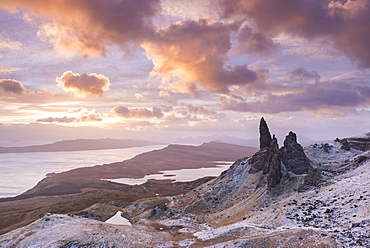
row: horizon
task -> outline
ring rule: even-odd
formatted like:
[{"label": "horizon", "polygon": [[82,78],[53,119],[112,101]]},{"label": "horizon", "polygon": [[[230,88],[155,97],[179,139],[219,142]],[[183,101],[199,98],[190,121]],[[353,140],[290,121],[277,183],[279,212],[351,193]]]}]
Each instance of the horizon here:
[{"label": "horizon", "polygon": [[2,0],[0,4],[0,103],[1,109],[0,131],[2,138],[1,144],[35,145],[69,139],[132,138],[144,140],[176,139],[181,140],[201,137],[226,136],[244,139],[256,139],[258,135],[258,123],[261,117],[265,118],[272,133],[276,134],[280,143],[290,130],[300,136],[319,141],[355,136],[370,132],[370,2],[366,0],[346,1],[314,1],[288,0],[275,3],[267,0],[252,1],[232,0],[200,1],[152,0],[89,0],[50,2],[23,0]]}]

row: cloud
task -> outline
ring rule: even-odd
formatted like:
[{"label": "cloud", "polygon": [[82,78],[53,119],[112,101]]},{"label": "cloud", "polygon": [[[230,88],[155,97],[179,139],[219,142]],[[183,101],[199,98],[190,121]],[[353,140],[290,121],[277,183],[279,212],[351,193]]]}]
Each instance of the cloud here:
[{"label": "cloud", "polygon": [[150,110],[146,108],[129,108],[125,106],[115,106],[112,111],[114,115],[124,118],[144,119],[149,118],[156,118],[160,119],[164,116],[162,110],[158,107],[154,107]]},{"label": "cloud", "polygon": [[60,117],[50,117],[36,120],[38,121],[36,122],[53,123],[70,123],[83,122],[100,121],[104,120],[100,117],[95,115],[84,115],[79,118],[75,117],[66,117],[68,116]]},{"label": "cloud", "polygon": [[253,55],[268,55],[277,50],[278,45],[269,37],[261,33],[257,32],[253,32],[252,28],[248,26],[244,26],[238,33],[238,51],[240,54],[245,53]]},{"label": "cloud", "polygon": [[83,74],[74,73],[71,71],[65,71],[61,77],[57,77],[56,79],[58,86],[64,89],[65,91],[70,92],[75,95],[81,97],[92,96],[96,95],[101,97],[108,89],[109,91],[110,82],[109,78],[101,74],[92,73],[90,74],[83,73]]},{"label": "cloud", "polygon": [[2,52],[8,50],[20,50],[22,46],[22,44],[21,43],[16,41],[12,41],[4,37],[0,34],[0,52]]},{"label": "cloud", "polygon": [[62,117],[50,117],[39,119],[38,118],[37,122],[46,123],[71,123],[92,122],[98,122],[103,121],[102,115],[98,113],[95,109],[89,110],[85,108],[81,107],[82,108],[72,109],[68,110],[68,113],[76,115],[71,117],[66,116]]},{"label": "cloud", "polygon": [[308,71],[303,67],[296,67],[290,72],[289,73],[290,77],[290,81],[306,82],[311,80],[317,82],[320,80],[320,75],[315,71]]},{"label": "cloud", "polygon": [[20,68],[13,67],[9,66],[6,66],[0,65],[0,74],[8,74],[18,71],[20,71]]},{"label": "cloud", "polygon": [[1,1],[0,6],[12,12],[29,10],[31,17],[40,18],[46,21],[40,27],[39,35],[45,39],[54,43],[55,47],[61,50],[66,49],[72,50],[87,55],[102,55],[106,53],[106,46],[117,44],[128,51],[126,44],[139,42],[152,33],[154,28],[152,24],[151,20],[160,10],[160,0],[103,0],[54,1],[34,0],[14,0],[12,1]]},{"label": "cloud", "polygon": [[370,68],[370,55],[368,51],[370,42],[370,2],[367,0],[330,1],[332,0],[313,1],[299,0],[283,0],[279,1],[261,0],[219,0],[220,5],[219,8],[223,16],[240,20],[247,19],[253,22],[258,32],[267,37],[276,37],[281,34],[289,34],[292,36],[297,36],[312,40],[320,38],[325,39],[345,55],[357,62],[360,67]]},{"label": "cloud", "polygon": [[145,99],[145,98],[142,94],[138,93],[135,93],[134,95],[136,99],[141,100]]},{"label": "cloud", "polygon": [[159,91],[158,96],[165,98],[173,99],[172,95],[166,91]]},{"label": "cloud", "polygon": [[191,104],[189,104],[186,106],[188,111],[192,114],[203,115],[213,115],[217,114],[217,112],[213,110],[211,110],[203,106],[199,105]]},{"label": "cloud", "polygon": [[180,83],[182,93],[186,92],[194,94],[194,84],[199,83],[205,88],[212,91],[220,93],[229,93],[229,86],[238,85],[240,86],[253,83],[257,80],[257,75],[255,71],[249,69],[247,65],[239,65],[231,66],[227,65],[228,57],[227,55],[231,48],[230,34],[238,29],[238,25],[234,24],[211,23],[209,20],[203,19],[198,21],[183,21],[158,30],[155,36],[150,42],[146,42],[142,45],[146,51],[147,55],[153,62],[155,71],[165,78],[169,73],[174,78],[178,79]]},{"label": "cloud", "polygon": [[333,81],[329,81],[325,82],[317,82],[313,84],[307,84],[302,87],[297,87],[295,92],[276,95],[269,93],[262,99],[257,101],[249,102],[224,96],[219,98],[221,105],[224,110],[230,110],[242,112],[248,112],[267,113],[274,114],[284,112],[291,112],[304,111],[319,112],[324,110],[330,113],[340,114],[339,109],[346,110],[358,107],[366,107],[370,106],[370,87],[366,85]]},{"label": "cloud", "polygon": [[19,95],[25,92],[26,90],[26,88],[19,82],[15,80],[11,79],[0,79],[0,91],[2,91],[6,93],[11,93]]}]

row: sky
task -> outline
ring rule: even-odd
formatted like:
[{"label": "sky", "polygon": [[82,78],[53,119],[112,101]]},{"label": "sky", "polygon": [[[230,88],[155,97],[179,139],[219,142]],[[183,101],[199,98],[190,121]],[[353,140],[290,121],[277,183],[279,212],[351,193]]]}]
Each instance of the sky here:
[{"label": "sky", "polygon": [[173,140],[187,137],[226,136],[248,139],[258,137],[258,120],[263,116],[268,123],[272,132],[284,137],[290,130],[314,140],[321,140],[358,135],[370,131],[370,0],[278,0],[75,0],[0,0],[0,131],[2,138],[0,145],[37,143],[68,138],[125,138]]}]

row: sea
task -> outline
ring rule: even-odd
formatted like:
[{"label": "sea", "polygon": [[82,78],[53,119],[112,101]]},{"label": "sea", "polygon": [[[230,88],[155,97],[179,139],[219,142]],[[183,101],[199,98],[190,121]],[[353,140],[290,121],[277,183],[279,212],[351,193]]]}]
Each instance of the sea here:
[{"label": "sea", "polygon": [[[57,173],[77,168],[106,164],[123,161],[131,158],[139,154],[150,151],[164,148],[167,145],[154,145],[149,146],[119,149],[95,150],[90,151],[56,152],[10,153],[4,154],[0,154],[0,198],[16,196],[32,188],[49,173]],[[188,169],[165,171],[159,174],[148,175],[140,179],[125,178],[110,180],[131,185],[144,183],[149,179],[156,179],[160,180],[167,179],[172,179],[175,181],[191,181],[206,176],[218,176],[224,170],[230,166],[231,162],[220,166],[210,168]]]}]

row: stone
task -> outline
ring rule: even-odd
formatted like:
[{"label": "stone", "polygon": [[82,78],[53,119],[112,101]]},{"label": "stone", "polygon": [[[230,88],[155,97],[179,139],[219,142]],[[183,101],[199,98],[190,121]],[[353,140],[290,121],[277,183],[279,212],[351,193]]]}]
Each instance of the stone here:
[{"label": "stone", "polygon": [[284,141],[284,146],[280,149],[281,153],[281,159],[288,171],[290,171],[297,175],[306,174],[308,173],[308,169],[310,165],[310,161],[309,160],[306,156],[302,147],[298,142],[297,144],[297,137],[295,133],[291,132],[289,132]]},{"label": "stone", "polygon": [[263,117],[262,117],[260,121],[259,129],[260,137],[260,148],[261,150],[266,147],[269,147],[271,143],[272,140],[270,132],[266,122]]}]

